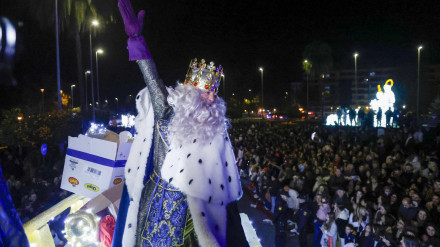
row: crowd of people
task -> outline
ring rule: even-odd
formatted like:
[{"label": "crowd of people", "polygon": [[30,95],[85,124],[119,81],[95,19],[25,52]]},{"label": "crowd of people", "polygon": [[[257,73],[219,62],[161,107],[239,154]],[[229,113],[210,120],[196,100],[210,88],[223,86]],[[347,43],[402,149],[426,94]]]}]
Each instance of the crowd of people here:
[{"label": "crowd of people", "polygon": [[326,127],[321,125],[299,124],[290,125],[274,122],[262,122],[236,121],[230,130],[231,138],[236,148],[237,162],[244,182],[248,180],[249,188],[272,215],[272,221],[276,230],[275,242],[277,247],[283,246],[290,231],[297,233],[301,246],[357,246],[361,247],[402,246],[440,246],[439,232],[440,226],[440,182],[438,166],[438,150],[440,150],[440,133],[438,129],[406,128],[387,128],[384,132],[373,129],[346,127]]},{"label": "crowd of people", "polygon": [[58,202],[72,194],[60,188],[64,159],[63,153],[49,154],[47,160],[43,160],[41,153],[34,151],[8,148],[0,151],[0,163],[15,207],[23,223],[24,223],[46,210]]},{"label": "crowd of people", "polygon": [[[244,184],[272,215],[271,220],[276,230],[276,247],[283,247],[289,232],[295,232],[302,246],[357,246],[361,247],[404,246],[440,246],[440,186],[439,167],[440,133],[438,129],[416,128],[388,128],[383,131],[358,127],[331,127],[309,124],[287,124],[282,122],[237,120],[233,122],[229,132],[236,151],[237,162]],[[61,150],[58,154],[52,154],[50,160],[44,161],[39,153],[28,153],[19,149],[2,149],[0,153],[0,161],[16,208],[23,222],[28,221],[52,205],[71,194],[60,187],[64,156]],[[49,166],[43,162],[54,164]]]}]

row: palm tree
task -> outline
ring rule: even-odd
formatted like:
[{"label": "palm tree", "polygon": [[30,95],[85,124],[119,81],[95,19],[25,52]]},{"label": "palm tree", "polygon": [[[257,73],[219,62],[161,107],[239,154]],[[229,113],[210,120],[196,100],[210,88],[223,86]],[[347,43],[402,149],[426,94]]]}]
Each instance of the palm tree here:
[{"label": "palm tree", "polygon": [[[59,24],[61,32],[67,32],[68,36],[75,39],[77,71],[77,79],[79,86],[82,109],[87,109],[85,106],[84,74],[82,54],[81,35],[91,30],[91,19],[114,21],[113,15],[115,12],[116,4],[112,5],[108,4],[108,1],[102,0],[40,0],[38,1],[31,1],[31,7],[34,11],[32,12],[42,28],[49,28],[54,31],[55,27],[55,1],[58,1]],[[107,22],[102,20],[100,23],[104,24]],[[97,6],[99,6],[99,12]]]},{"label": "palm tree", "polygon": [[[303,64],[303,67],[306,72],[307,77],[310,73],[312,78],[316,78],[318,80],[319,90],[319,99],[321,106],[321,115],[323,115],[323,104],[325,93],[323,89],[323,75],[329,73],[333,65],[332,52],[331,47],[327,44],[323,42],[319,41],[314,41],[307,45],[303,53],[303,58],[308,59],[308,63]],[[310,65],[313,64],[313,67]],[[305,66],[309,65],[309,67]]]},{"label": "palm tree", "polygon": [[303,55],[304,59],[308,59],[313,64],[313,68],[310,69],[309,75],[311,72],[312,77],[321,75],[329,72],[333,66],[332,51],[331,47],[326,43],[319,41],[314,41],[307,45],[304,50]]}]

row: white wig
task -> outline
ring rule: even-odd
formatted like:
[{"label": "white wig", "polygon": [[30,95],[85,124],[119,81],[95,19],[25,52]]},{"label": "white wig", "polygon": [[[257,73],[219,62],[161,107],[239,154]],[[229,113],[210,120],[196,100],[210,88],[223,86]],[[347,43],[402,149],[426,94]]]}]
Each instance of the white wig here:
[{"label": "white wig", "polygon": [[174,115],[170,121],[168,128],[171,139],[174,138],[180,144],[191,141],[195,139],[199,140],[203,143],[207,143],[211,141],[215,135],[219,134],[223,135],[225,133],[227,122],[227,118],[225,117],[226,109],[224,100],[217,96],[215,96],[214,101],[210,102],[202,97],[203,90],[197,88],[189,85],[178,84],[175,89],[171,88],[167,88],[169,94],[167,100],[170,106],[172,106],[174,110]]}]

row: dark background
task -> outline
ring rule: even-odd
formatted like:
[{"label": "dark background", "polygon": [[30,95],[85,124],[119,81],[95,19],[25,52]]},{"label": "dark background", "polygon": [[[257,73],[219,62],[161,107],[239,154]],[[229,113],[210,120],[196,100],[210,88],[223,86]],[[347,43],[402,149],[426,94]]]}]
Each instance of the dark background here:
[{"label": "dark background", "polygon": [[[358,68],[396,67],[404,71],[405,77],[402,81],[402,95],[410,101],[415,98],[415,90],[417,67],[417,46],[423,45],[421,66],[439,63],[440,53],[439,40],[439,4],[411,1],[390,2],[342,1],[173,1],[132,0],[135,11],[146,9],[143,33],[161,76],[169,87],[183,80],[190,60],[197,57],[223,65],[226,79],[227,99],[233,92],[239,97],[247,97],[250,89],[257,95],[260,91],[260,66],[264,67],[264,86],[265,104],[276,107],[283,92],[288,90],[290,82],[301,81],[303,77],[302,63],[304,48],[314,40],[326,43],[332,48],[333,69],[354,69],[353,52],[359,52]],[[39,87],[56,92],[56,76],[55,35],[52,27],[45,27],[34,15],[34,1],[16,0],[1,0],[0,5],[0,16],[6,16],[16,23],[19,33],[19,44],[12,72],[1,72],[2,89],[0,95],[2,108],[19,104],[29,104],[40,96]],[[100,24],[92,42],[106,51],[99,59],[99,77],[102,99],[113,99],[117,97],[123,100],[130,94],[135,94],[145,85],[136,64],[128,61],[123,23],[118,12],[116,0],[92,1],[100,15]],[[61,79],[63,89],[70,92],[70,85],[77,82],[75,41],[69,33],[70,26],[64,25],[60,35]],[[88,28],[83,28],[81,33],[82,55],[84,70],[89,68]],[[436,89],[422,81],[422,106],[428,106],[435,94]],[[53,1],[42,0],[36,2],[53,4]],[[18,86],[8,86],[15,79]],[[53,15],[47,14],[47,19],[53,19]],[[100,8],[106,11],[100,14]]]}]

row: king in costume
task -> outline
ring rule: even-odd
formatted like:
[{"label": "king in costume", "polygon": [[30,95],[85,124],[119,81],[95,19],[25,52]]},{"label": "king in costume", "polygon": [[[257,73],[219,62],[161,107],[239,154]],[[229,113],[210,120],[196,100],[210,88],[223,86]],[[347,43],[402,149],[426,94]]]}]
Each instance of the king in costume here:
[{"label": "king in costume", "polygon": [[139,246],[248,246],[241,224],[236,201],[242,196],[242,190],[231,144],[226,129],[227,124],[225,116],[226,109],[224,101],[216,95],[222,73],[222,66],[215,67],[214,63],[206,64],[204,60],[191,62],[184,84],[179,85],[174,88],[166,88],[159,77],[155,66],[141,33],[144,11],[140,11],[137,18],[128,0],[119,0],[118,4],[124,23],[126,32],[129,37],[128,41],[129,61],[137,61],[147,85],[136,97],[137,116],[135,121],[137,133],[125,169],[125,181],[112,246],[122,246],[126,247]]}]

